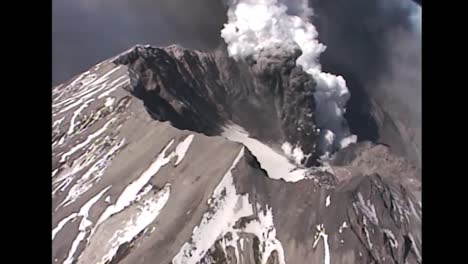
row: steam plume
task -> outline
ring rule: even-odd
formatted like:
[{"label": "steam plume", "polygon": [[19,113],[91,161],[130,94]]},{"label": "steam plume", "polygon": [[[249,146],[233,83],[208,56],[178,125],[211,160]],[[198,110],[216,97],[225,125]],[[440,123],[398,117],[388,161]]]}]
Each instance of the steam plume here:
[{"label": "steam plume", "polygon": [[[326,155],[338,148],[341,148],[350,143],[356,141],[356,137],[351,135],[344,116],[346,104],[350,96],[345,80],[340,76],[322,72],[319,57],[321,53],[325,51],[326,47],[318,41],[318,33],[315,27],[305,19],[295,15],[287,14],[288,7],[277,0],[234,0],[229,2],[228,22],[220,34],[227,44],[229,55],[237,60],[251,56],[256,59],[267,54],[271,55],[280,50],[291,53],[298,48],[302,51],[302,55],[295,62],[302,67],[304,71],[313,76],[317,83],[316,91],[314,95],[316,106],[316,121],[321,131],[321,140],[319,144],[319,150]],[[304,6],[304,1],[296,1],[299,5]]]}]

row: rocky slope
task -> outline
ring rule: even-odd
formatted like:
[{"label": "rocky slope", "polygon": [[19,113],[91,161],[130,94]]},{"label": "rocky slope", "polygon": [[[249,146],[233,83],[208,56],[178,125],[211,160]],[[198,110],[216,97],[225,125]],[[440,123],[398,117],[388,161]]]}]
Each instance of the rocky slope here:
[{"label": "rocky slope", "polygon": [[53,263],[287,263],[421,263],[421,229],[420,173],[402,158],[394,155],[384,146],[363,142],[352,144],[339,152],[325,165],[318,167],[315,139],[318,133],[314,121],[314,80],[294,64],[294,56],[273,56],[260,61],[235,62],[227,57],[223,49],[210,53],[186,50],[176,46],[163,48],[137,46],[95,66],[84,73],[53,89],[52,180],[53,196]]}]

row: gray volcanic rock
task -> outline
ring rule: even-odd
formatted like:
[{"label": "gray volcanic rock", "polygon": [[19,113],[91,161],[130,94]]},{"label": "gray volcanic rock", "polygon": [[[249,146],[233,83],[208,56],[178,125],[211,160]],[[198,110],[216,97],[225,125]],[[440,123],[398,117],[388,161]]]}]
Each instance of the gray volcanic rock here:
[{"label": "gray volcanic rock", "polygon": [[295,66],[293,58],[277,57],[255,62],[236,62],[228,58],[222,50],[209,54],[185,50],[179,47],[158,48],[137,46],[88,70],[69,81],[53,89],[53,127],[52,217],[53,263],[163,263],[238,263],[242,264],[359,263],[421,263],[421,224],[420,173],[402,158],[394,155],[384,146],[366,142],[352,144],[335,154],[324,166],[307,168],[293,164],[277,146],[284,142],[296,142],[313,154],[316,133],[313,118],[313,97],[314,81]]},{"label": "gray volcanic rock", "polygon": [[247,130],[251,136],[265,142],[281,144],[286,141],[294,145],[300,145],[304,154],[313,154],[307,164],[313,163],[321,153],[316,153],[316,138],[318,134],[314,119],[314,102],[313,95],[315,83],[311,76],[302,71],[301,67],[294,64],[299,54],[265,57],[258,61],[236,62],[227,56],[227,52],[223,49],[210,53],[190,51],[174,45],[166,48],[159,48],[138,46],[117,58],[114,62],[129,67],[131,82],[130,92],[142,100],[153,118],[162,121],[171,121],[172,125],[180,129],[186,129],[210,135],[217,135],[228,121],[234,122]]}]

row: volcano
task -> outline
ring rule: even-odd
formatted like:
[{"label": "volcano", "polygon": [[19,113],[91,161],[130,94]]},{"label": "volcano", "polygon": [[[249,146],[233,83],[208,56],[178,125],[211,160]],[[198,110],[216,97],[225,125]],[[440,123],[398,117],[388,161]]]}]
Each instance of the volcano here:
[{"label": "volcano", "polygon": [[180,46],[158,47],[137,45],[118,55],[102,62],[53,89],[52,175],[53,263],[238,263],[243,264],[326,263],[421,263],[421,177],[419,169],[404,157],[395,154],[386,146],[367,141],[351,142],[325,159],[318,145],[320,129],[315,120],[316,107],[313,96],[318,82],[295,63],[300,53],[280,53],[255,59],[235,60],[229,57],[225,46],[211,52],[188,50]]}]

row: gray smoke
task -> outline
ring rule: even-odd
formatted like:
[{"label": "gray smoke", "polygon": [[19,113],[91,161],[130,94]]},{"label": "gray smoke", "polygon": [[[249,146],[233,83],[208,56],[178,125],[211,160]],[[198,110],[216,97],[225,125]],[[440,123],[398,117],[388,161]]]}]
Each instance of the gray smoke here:
[{"label": "gray smoke", "polygon": [[368,139],[382,142],[391,146],[395,151],[408,156],[419,163],[421,159],[421,27],[421,8],[409,0],[310,0],[310,5],[314,8],[313,22],[319,33],[319,40],[327,45],[327,50],[321,55],[321,60],[324,70],[343,75],[347,82],[351,95],[347,108],[352,133],[357,133],[360,139]]},{"label": "gray smoke", "polygon": [[164,46],[177,43],[189,48],[207,50],[214,48],[221,42],[219,33],[226,18],[225,8],[221,0],[73,0],[53,0],[53,53],[53,84],[55,85],[67,80],[97,63],[127,49],[136,44],[150,44],[160,46]]}]

